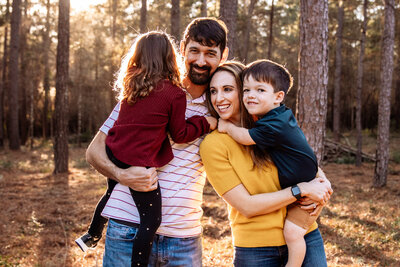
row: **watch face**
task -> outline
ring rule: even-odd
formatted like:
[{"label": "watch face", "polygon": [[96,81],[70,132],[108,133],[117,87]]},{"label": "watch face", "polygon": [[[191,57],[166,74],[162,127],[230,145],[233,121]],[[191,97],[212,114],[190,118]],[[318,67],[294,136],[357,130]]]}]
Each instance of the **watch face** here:
[{"label": "watch face", "polygon": [[292,189],[292,194],[296,197],[300,196],[301,193],[299,187],[297,186],[293,186]]}]

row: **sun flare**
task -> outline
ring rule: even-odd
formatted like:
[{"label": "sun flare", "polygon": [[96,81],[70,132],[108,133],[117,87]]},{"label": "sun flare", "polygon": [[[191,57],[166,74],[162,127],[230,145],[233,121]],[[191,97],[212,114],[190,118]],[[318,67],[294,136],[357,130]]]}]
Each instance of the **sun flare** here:
[{"label": "sun flare", "polygon": [[85,0],[70,0],[70,4],[71,8],[72,9],[76,11],[82,11],[90,9],[93,6],[106,2],[108,0],[89,0],[91,1]]}]

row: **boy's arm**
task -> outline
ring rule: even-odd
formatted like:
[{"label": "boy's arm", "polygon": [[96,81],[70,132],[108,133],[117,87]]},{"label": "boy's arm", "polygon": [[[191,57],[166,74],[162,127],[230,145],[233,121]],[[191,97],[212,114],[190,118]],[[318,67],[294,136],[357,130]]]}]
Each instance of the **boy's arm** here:
[{"label": "boy's arm", "polygon": [[218,122],[218,131],[220,132],[229,134],[235,141],[243,145],[254,145],[255,143],[253,139],[251,137],[248,129],[240,127],[237,126],[228,121],[224,120],[220,118]]}]

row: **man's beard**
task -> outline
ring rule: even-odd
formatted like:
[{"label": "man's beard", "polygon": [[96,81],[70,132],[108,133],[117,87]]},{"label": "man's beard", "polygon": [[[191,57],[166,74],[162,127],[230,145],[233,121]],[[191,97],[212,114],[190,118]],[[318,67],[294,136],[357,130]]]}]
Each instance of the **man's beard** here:
[{"label": "man's beard", "polygon": [[[211,72],[211,67],[207,66],[203,66],[201,67],[196,64],[190,64],[188,76],[191,82],[197,85],[207,85],[209,82],[211,77],[210,70]],[[195,66],[197,69],[206,70],[206,72],[202,73],[198,73],[194,68]]]}]

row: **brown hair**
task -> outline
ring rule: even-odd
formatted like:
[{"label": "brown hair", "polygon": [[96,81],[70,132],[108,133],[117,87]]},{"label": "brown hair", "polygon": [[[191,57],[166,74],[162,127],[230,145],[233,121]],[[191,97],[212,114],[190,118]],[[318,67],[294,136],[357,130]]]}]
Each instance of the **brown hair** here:
[{"label": "brown hair", "polygon": [[120,91],[119,98],[121,101],[126,99],[129,104],[135,103],[138,98],[142,98],[148,96],[149,94],[160,80],[167,79],[177,86],[181,85],[179,67],[176,48],[167,33],[160,31],[152,31],[138,36],[126,55],[124,57],[122,61],[121,66],[117,74],[117,79],[115,83],[115,89]]},{"label": "brown hair", "polygon": [[287,94],[291,88],[293,84],[293,79],[291,75],[287,69],[282,65],[270,60],[262,59],[248,64],[243,72],[243,80],[247,79],[250,75],[255,80],[259,82],[265,82],[271,84],[273,88],[275,93],[281,91]]},{"label": "brown hair", "polygon": [[[228,61],[223,64],[219,66],[216,70],[213,75],[220,71],[226,71],[233,75],[235,79],[238,89],[239,106],[240,120],[240,126],[249,129],[254,127],[254,121],[253,116],[249,114],[244,105],[243,98],[243,86],[242,73],[246,67],[242,63],[235,61]],[[269,154],[266,151],[259,148],[255,145],[249,146],[244,146],[251,156],[254,166],[260,169],[266,168],[271,161]],[[206,91],[206,103],[209,111],[212,116],[216,118],[220,118],[218,114],[215,110],[211,102],[211,95],[209,87]]]},{"label": "brown hair", "polygon": [[205,46],[211,47],[215,46],[219,47],[221,52],[221,56],[227,44],[227,36],[228,30],[226,24],[221,20],[216,18],[210,17],[201,17],[193,20],[186,28],[183,38],[183,42],[185,49],[190,40],[197,42]]}]

